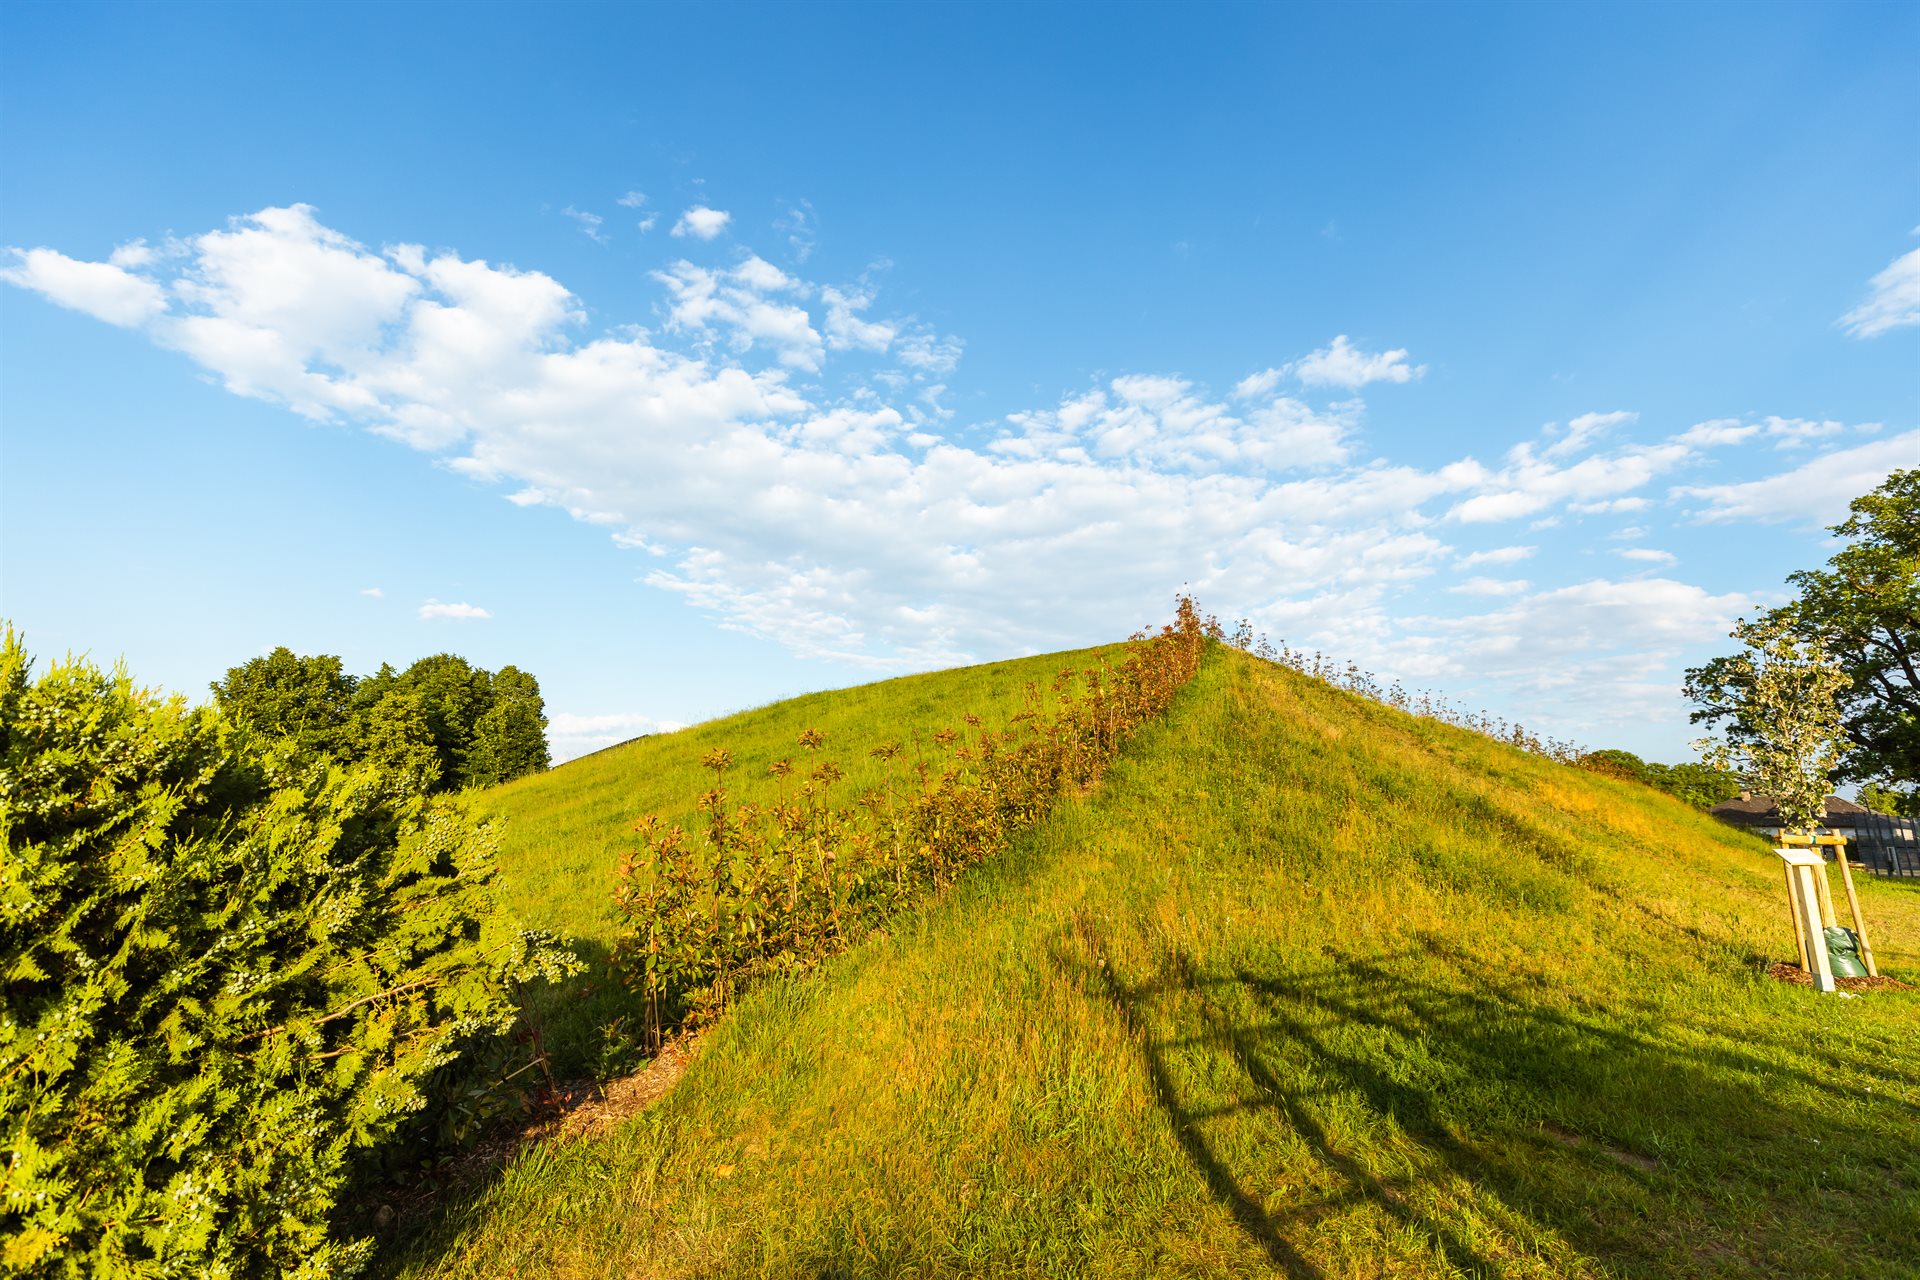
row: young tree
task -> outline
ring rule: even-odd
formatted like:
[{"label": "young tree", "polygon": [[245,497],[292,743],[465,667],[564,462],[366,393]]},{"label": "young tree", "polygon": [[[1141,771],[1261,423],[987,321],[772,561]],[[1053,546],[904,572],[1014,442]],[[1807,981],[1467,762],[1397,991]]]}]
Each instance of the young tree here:
[{"label": "young tree", "polygon": [[[1842,726],[1851,751],[1842,776],[1852,781],[1880,781],[1910,795],[1920,780],[1920,468],[1893,472],[1881,486],[1851,503],[1849,517],[1831,530],[1846,541],[1824,567],[1789,575],[1800,597],[1768,613],[1767,617],[1820,640],[1847,677],[1839,696]],[[1745,700],[1737,687],[1747,674],[1735,657],[1722,657],[1687,672],[1687,694],[1701,705],[1692,720],[1719,727],[1736,741],[1752,737],[1757,727],[1741,718]]]},{"label": "young tree", "polygon": [[1786,830],[1811,830],[1824,817],[1824,802],[1844,757],[1845,743],[1838,694],[1849,685],[1846,674],[1835,664],[1819,636],[1798,634],[1789,619],[1775,611],[1752,621],[1741,621],[1731,634],[1748,648],[1725,661],[1729,678],[1722,687],[1704,693],[1709,709],[1728,724],[1723,739],[1703,739],[1694,745],[1710,764],[1736,772],[1754,791],[1775,798]]}]

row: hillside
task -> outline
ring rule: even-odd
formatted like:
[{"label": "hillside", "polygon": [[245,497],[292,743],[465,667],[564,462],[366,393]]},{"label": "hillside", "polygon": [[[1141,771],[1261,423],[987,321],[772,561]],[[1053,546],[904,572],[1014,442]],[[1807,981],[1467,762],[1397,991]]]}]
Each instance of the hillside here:
[{"label": "hillside", "polygon": [[[1215,652],[1165,723],[1147,729],[1093,793],[1070,802],[939,902],[810,979],[760,987],[712,1033],[677,1089],[647,1112],[597,1136],[533,1147],[396,1262],[399,1273],[442,1276],[917,1275],[1913,1275],[1920,1236],[1920,992],[1825,998],[1765,978],[1764,964],[1793,954],[1777,864],[1760,843],[1646,789],[1577,772],[1452,728],[1411,718],[1231,651]],[[1005,711],[1025,676],[1005,665],[827,695],[597,756],[493,794],[511,832],[503,857],[511,900],[529,920],[604,937],[610,870],[637,810],[690,797],[708,745],[773,757],[806,724],[824,727],[849,764],[869,743],[989,702]],[[1911,885],[1862,885],[1883,972],[1920,981],[1920,894]],[[1032,659],[1036,676],[1075,658]]]}]

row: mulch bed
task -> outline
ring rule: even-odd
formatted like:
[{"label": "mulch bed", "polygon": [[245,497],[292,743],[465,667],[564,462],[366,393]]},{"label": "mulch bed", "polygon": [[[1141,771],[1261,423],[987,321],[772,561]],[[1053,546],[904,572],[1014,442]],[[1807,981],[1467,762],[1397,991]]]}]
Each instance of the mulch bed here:
[{"label": "mulch bed", "polygon": [[[1849,992],[1894,991],[1913,991],[1915,987],[1899,980],[1882,975],[1877,977],[1835,977],[1836,988]],[[1768,966],[1767,973],[1772,979],[1810,988],[1816,984],[1814,976],[1793,963],[1776,962]]]}]

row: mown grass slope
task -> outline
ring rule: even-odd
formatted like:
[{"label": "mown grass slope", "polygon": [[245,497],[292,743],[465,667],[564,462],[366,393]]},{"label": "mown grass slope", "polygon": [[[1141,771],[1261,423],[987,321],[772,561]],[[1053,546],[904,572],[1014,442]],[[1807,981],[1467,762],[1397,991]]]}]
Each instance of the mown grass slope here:
[{"label": "mown grass slope", "polygon": [[802,756],[796,738],[807,728],[826,734],[822,755],[838,762],[848,774],[835,791],[836,803],[851,804],[861,791],[884,780],[884,765],[866,755],[870,746],[899,741],[910,760],[931,754],[929,739],[939,729],[966,728],[962,717],[975,714],[987,729],[998,729],[1020,710],[1029,681],[1044,686],[1062,670],[1093,666],[1104,652],[1120,661],[1121,645],[960,668],[790,699],[667,734],[626,743],[484,792],[476,806],[479,815],[497,820],[501,871],[497,888],[503,907],[523,924],[557,930],[574,938],[590,962],[588,974],[560,989],[534,992],[532,1011],[559,1073],[578,1076],[601,1066],[602,1030],[628,1006],[609,971],[606,958],[620,928],[614,909],[614,880],[623,856],[638,847],[635,824],[649,813],[696,833],[706,822],[696,803],[714,779],[700,762],[712,748],[727,747],[735,761],[727,786],[734,800],[771,800],[777,788],[766,769],[774,760]]},{"label": "mown grass slope", "polygon": [[[1212,655],[1167,722],[1143,732],[1095,793],[1068,804],[938,903],[808,980],[763,986],[717,1027],[674,1094],[603,1136],[527,1149],[488,1190],[394,1260],[404,1274],[458,1276],[1244,1275],[1337,1276],[1795,1275],[1912,1276],[1920,1254],[1920,993],[1831,998],[1766,979],[1764,963],[1793,955],[1778,865],[1762,844],[1646,789],[1577,772],[1222,650]],[[1883,971],[1920,980],[1920,893],[1905,885],[1863,885]]]}]

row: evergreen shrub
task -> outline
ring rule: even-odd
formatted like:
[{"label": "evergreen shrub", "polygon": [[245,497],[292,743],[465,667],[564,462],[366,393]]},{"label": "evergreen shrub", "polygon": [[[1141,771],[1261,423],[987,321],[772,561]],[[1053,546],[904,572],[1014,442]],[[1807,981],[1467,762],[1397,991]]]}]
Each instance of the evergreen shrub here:
[{"label": "evergreen shrub", "polygon": [[47,1276],[334,1276],[355,1271],[371,1247],[335,1227],[354,1163],[417,1121],[431,1101],[424,1086],[469,1046],[495,1038],[515,1020],[514,983],[575,967],[553,938],[512,929],[491,906],[491,837],[452,801],[420,796],[418,780],[372,765],[350,768],[259,737],[213,711],[136,688],[127,674],[69,660],[33,679],[22,640],[8,627],[0,641],[0,962],[6,990],[0,1049],[0,1271]]}]

